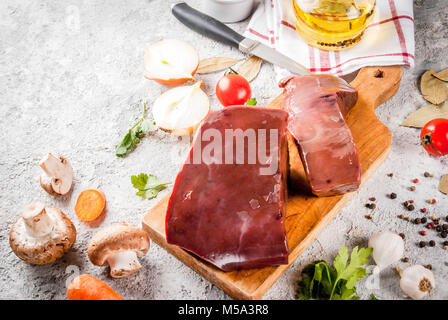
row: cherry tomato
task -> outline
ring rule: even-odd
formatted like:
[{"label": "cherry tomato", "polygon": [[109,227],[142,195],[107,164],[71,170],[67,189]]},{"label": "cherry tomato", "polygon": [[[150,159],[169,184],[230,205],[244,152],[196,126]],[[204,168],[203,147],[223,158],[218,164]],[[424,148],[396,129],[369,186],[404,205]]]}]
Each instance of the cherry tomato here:
[{"label": "cherry tomato", "polygon": [[240,105],[244,105],[246,101],[251,98],[251,90],[249,82],[241,75],[229,73],[229,74],[223,76],[218,82],[216,88],[216,94],[218,99],[223,106]]},{"label": "cherry tomato", "polygon": [[420,135],[422,147],[430,154],[436,156],[442,156],[448,154],[448,119],[438,118],[440,119],[434,119],[428,122],[422,129]]}]

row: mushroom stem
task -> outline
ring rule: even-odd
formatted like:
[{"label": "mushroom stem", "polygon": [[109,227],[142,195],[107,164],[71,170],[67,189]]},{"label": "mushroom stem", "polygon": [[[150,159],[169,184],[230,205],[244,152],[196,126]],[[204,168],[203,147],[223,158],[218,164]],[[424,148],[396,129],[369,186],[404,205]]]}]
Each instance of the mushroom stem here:
[{"label": "mushroom stem", "polygon": [[54,194],[64,195],[70,190],[72,182],[73,176],[73,172],[71,167],[67,160],[63,156],[56,157],[50,153],[41,160],[39,164],[44,172],[41,177],[41,184],[44,189],[48,192]]},{"label": "mushroom stem", "polygon": [[23,209],[22,216],[24,220],[27,232],[31,236],[36,238],[45,236],[52,232],[53,228],[53,221],[46,212],[44,203],[40,202],[33,202],[27,206]]},{"label": "mushroom stem", "polygon": [[109,265],[111,270],[110,275],[115,278],[118,278],[128,276],[141,269],[141,265],[138,260],[137,253],[133,250],[124,250],[120,251],[111,252],[108,256],[107,261]]},{"label": "mushroom stem", "polygon": [[45,157],[43,158],[39,164],[40,166],[46,174],[50,177],[58,177],[64,174],[65,172],[65,168],[64,170],[63,162],[59,159],[50,153]]}]

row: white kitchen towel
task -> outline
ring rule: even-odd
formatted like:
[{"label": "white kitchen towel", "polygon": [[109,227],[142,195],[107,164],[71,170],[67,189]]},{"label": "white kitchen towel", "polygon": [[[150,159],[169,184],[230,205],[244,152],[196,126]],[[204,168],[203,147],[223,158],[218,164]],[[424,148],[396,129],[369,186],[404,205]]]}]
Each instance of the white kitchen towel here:
[{"label": "white kitchen towel", "polygon": [[[313,73],[325,73],[340,76],[353,72],[365,66],[386,65],[402,65],[410,67],[414,67],[414,33],[413,0],[376,0],[377,6],[373,20],[366,30],[360,42],[352,48],[340,51],[326,51],[315,48],[305,43],[296,32],[295,28],[296,18],[291,0],[262,0],[254,13],[245,32],[245,36],[259,41],[270,46],[305,66]],[[286,70],[275,66],[276,77],[278,81],[289,74]]]}]

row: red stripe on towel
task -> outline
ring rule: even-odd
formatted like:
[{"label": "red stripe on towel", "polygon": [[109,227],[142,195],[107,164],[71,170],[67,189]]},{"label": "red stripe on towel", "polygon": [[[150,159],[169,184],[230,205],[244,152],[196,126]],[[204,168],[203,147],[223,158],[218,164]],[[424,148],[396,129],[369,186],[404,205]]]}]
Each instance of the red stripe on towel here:
[{"label": "red stripe on towel", "polygon": [[308,46],[309,55],[310,63],[310,70],[311,68],[314,69],[315,67],[315,61],[314,48],[312,46]]},{"label": "red stripe on towel", "polygon": [[251,28],[249,28],[248,31],[253,34],[265,40],[269,40],[269,37],[260,33],[255,30]]},{"label": "red stripe on towel", "polygon": [[[340,52],[338,51],[334,51],[334,53],[335,61],[336,65],[341,65],[340,56]],[[337,75],[340,76],[342,76],[343,72],[342,74],[342,69],[339,67],[337,71]]]},{"label": "red stripe on towel", "polygon": [[409,57],[413,59],[414,59],[414,55],[407,53],[391,53],[389,54],[383,54],[366,56],[360,57],[356,57],[343,62],[333,67],[327,68],[310,68],[310,71],[313,72],[324,72],[332,70],[336,68],[340,68],[343,65],[354,60],[377,57],[388,56],[398,56]]},{"label": "red stripe on towel", "polygon": [[[407,53],[406,41],[402,30],[401,25],[398,19],[394,19],[393,21],[396,29],[400,44],[403,53]],[[389,0],[389,4],[391,11],[392,17],[397,17],[397,12],[394,0]],[[409,61],[406,55],[403,60],[405,64],[409,65]]]}]

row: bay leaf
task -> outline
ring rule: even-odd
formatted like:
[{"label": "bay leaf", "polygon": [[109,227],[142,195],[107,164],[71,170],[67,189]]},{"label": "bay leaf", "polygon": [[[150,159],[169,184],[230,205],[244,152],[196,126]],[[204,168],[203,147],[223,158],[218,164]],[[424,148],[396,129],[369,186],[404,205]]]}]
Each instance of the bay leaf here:
[{"label": "bay leaf", "polygon": [[438,186],[439,191],[445,194],[448,194],[448,174],[446,174],[442,176],[439,183],[439,188]]},{"label": "bay leaf", "polygon": [[248,80],[249,82],[253,80],[258,74],[260,70],[262,62],[262,59],[258,57],[253,55],[244,61],[236,71],[239,74]]},{"label": "bay leaf", "polygon": [[240,59],[236,59],[225,57],[214,57],[212,58],[208,58],[200,61],[197,72],[199,74],[204,74],[211,73],[219,71],[224,70],[231,67],[240,61],[242,60]]},{"label": "bay leaf", "polygon": [[425,72],[421,77],[421,82],[420,84],[421,92],[425,99],[433,104],[440,104],[445,101],[448,96],[448,89],[445,83],[441,80],[432,75],[436,73],[432,69]]},{"label": "bay leaf", "polygon": [[448,68],[445,69],[439,72],[434,74],[433,76],[443,81],[447,82],[448,80]]},{"label": "bay leaf", "polygon": [[448,101],[438,106],[432,104],[424,106],[417,110],[412,113],[399,125],[409,127],[422,128],[425,124],[431,120],[438,118],[443,118],[448,119]]}]

